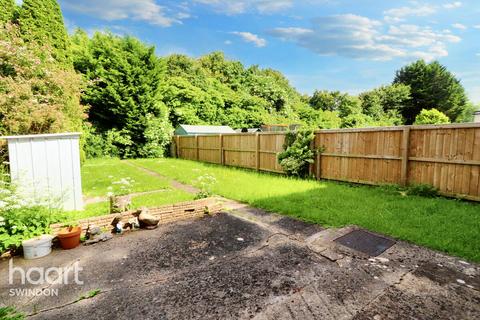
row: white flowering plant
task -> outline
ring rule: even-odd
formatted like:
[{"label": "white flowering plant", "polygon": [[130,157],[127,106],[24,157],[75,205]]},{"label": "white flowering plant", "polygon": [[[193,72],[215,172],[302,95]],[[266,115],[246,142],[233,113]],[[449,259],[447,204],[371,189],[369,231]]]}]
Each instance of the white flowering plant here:
[{"label": "white flowering plant", "polygon": [[20,195],[13,184],[8,181],[8,175],[2,171],[0,181],[0,254],[8,250],[14,250],[20,247],[22,241],[43,234],[48,233],[50,224],[61,221],[64,217],[63,212],[54,205],[45,201],[40,201],[33,199],[28,199]]},{"label": "white flowering plant", "polygon": [[201,190],[196,194],[195,199],[199,199],[206,198],[212,195],[213,193],[213,186],[217,183],[217,179],[213,176],[209,174],[205,174],[205,175],[200,176],[195,180],[193,182],[194,185],[198,187]]},{"label": "white flowering plant", "polygon": [[108,197],[117,196],[123,196],[132,193],[132,189],[135,184],[135,180],[129,177],[124,177],[126,178],[122,178],[119,180],[113,181],[111,185],[107,188],[108,192],[107,195]]}]

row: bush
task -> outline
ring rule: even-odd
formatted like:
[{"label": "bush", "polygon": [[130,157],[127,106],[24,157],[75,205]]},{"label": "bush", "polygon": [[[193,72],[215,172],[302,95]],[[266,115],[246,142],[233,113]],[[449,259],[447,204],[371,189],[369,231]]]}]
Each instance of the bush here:
[{"label": "bush", "polygon": [[33,42],[28,44],[22,40],[19,34],[18,27],[14,25],[8,24],[0,29],[0,111],[1,117],[0,134],[25,134],[50,133],[80,130],[84,115],[84,109],[79,102],[80,97],[81,77],[75,73],[73,69],[61,65],[52,57],[51,48],[47,47],[42,47]]},{"label": "bush", "polygon": [[426,110],[428,109],[422,109],[420,113],[416,116],[414,124],[418,125],[433,124],[445,124],[450,123],[449,119],[445,114],[434,108],[433,109]]},{"label": "bush", "polygon": [[63,216],[62,212],[58,208],[58,204],[54,201],[38,199],[31,200],[24,198],[17,193],[14,186],[5,179],[7,175],[3,173],[0,187],[0,253],[12,249],[14,250],[20,247],[22,241],[43,234],[48,233],[50,224],[58,222],[62,220]]},{"label": "bush", "polygon": [[309,165],[314,162],[315,151],[311,150],[310,145],[314,138],[313,132],[309,130],[301,130],[295,131],[287,132],[285,139],[284,148],[285,151],[279,153],[278,158],[279,163],[287,174],[291,176],[304,177],[308,175]]}]

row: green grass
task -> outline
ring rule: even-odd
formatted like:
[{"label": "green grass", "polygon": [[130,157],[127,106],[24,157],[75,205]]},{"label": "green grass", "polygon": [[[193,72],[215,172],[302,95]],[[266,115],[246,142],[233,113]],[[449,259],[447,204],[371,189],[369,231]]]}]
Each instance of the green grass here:
[{"label": "green grass", "polygon": [[[193,200],[194,196],[186,192],[172,188],[169,180],[154,176],[129,165],[124,161],[117,159],[94,159],[86,161],[82,168],[82,185],[84,196],[91,197],[97,196],[104,197],[109,193],[107,188],[111,185],[113,181],[117,181],[123,178],[130,177],[136,181],[132,188],[132,192],[159,191],[152,193],[140,195],[132,197],[132,208],[149,207],[160,206],[185,201]],[[103,201],[86,205],[83,211],[73,211],[62,214],[62,221],[67,222],[73,222],[81,219],[109,214],[109,201]]]},{"label": "green grass", "polygon": [[214,176],[217,181],[213,187],[215,193],[229,198],[245,202],[257,207],[328,226],[338,227],[353,224],[400,239],[408,241],[474,261],[480,261],[480,204],[444,198],[428,198],[402,195],[393,188],[354,185],[325,181],[303,180],[245,170],[176,159],[137,159],[135,163],[182,182],[195,185],[198,177],[207,174]]},{"label": "green grass", "polygon": [[135,182],[132,187],[132,192],[141,192],[169,188],[169,182],[158,178],[129,165],[125,162],[115,159],[92,159],[85,162],[81,168],[82,176],[82,184],[83,192],[87,197],[104,196],[108,193],[108,187],[112,185],[112,182],[117,181],[123,178],[132,178]]}]

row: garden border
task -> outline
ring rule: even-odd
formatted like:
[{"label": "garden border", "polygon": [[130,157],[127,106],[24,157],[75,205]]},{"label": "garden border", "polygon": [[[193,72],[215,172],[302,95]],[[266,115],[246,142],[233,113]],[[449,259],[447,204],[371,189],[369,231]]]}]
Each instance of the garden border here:
[{"label": "garden border", "polygon": [[[148,208],[148,213],[151,215],[160,219],[159,225],[182,220],[201,217],[207,214],[219,213],[223,206],[218,198],[211,197],[202,199],[196,200],[161,206],[160,207]],[[128,220],[134,218],[133,214],[139,210],[137,209],[124,212],[93,217],[82,219],[77,221],[77,225],[81,226],[83,232],[90,226],[88,225],[94,225],[101,228],[111,228],[111,223],[115,217],[120,217],[122,222],[128,222]],[[65,223],[58,223],[50,225],[51,233],[56,234],[59,230],[65,226]]]}]

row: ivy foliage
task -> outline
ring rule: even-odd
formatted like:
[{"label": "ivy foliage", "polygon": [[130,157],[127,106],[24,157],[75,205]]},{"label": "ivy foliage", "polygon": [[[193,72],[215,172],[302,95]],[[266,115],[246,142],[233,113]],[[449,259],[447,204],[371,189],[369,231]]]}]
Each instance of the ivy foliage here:
[{"label": "ivy foliage", "polygon": [[314,138],[314,133],[310,130],[298,130],[296,131],[290,131],[286,133],[285,141],[283,147],[284,151],[278,154],[278,161],[288,176],[305,177],[309,174],[309,167],[314,161],[315,151],[311,149],[311,143]]}]

